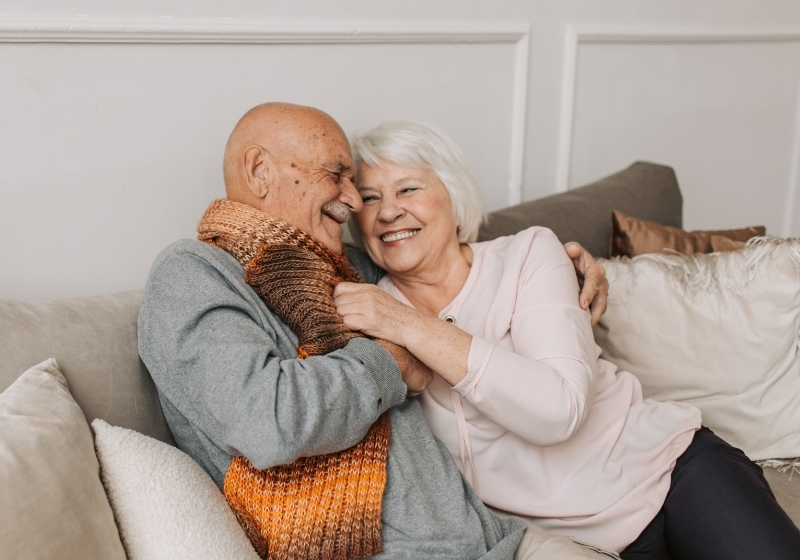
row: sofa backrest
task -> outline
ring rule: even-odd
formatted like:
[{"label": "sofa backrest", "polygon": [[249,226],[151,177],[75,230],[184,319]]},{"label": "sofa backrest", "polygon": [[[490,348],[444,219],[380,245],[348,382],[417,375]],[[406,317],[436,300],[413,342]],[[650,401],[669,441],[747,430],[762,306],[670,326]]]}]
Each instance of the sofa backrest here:
[{"label": "sofa backrest", "polygon": [[549,227],[563,243],[576,240],[594,256],[608,258],[610,254],[611,226],[612,211],[618,210],[630,216],[674,227],[682,227],[682,197],[673,168],[646,162],[638,162],[619,172],[586,186],[490,213],[487,221],[479,232],[479,241],[489,240],[498,237],[512,234],[535,225]]},{"label": "sofa backrest", "polygon": [[154,384],[138,355],[137,322],[142,292],[124,292],[115,294],[38,303],[0,300],[0,391],[4,390],[26,370],[50,357],[55,358],[68,382],[69,388],[89,422],[98,417],[113,425],[129,428],[174,445],[174,440],[165,421]]}]

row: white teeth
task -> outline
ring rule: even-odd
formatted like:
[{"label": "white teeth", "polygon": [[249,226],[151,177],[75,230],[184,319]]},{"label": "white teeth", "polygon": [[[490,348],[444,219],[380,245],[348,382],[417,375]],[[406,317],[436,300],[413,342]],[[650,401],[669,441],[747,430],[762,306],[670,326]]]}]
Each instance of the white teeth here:
[{"label": "white teeth", "polygon": [[420,231],[418,230],[409,230],[391,234],[381,236],[382,241],[386,243],[397,241],[411,237],[417,234]]}]

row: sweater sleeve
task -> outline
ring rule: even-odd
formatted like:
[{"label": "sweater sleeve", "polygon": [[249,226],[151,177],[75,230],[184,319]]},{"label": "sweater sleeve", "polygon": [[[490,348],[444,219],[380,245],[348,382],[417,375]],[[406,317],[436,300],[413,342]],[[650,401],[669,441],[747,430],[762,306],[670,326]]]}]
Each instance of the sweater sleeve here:
[{"label": "sweater sleeve", "polygon": [[329,453],[348,448],[361,440],[380,414],[404,400],[406,389],[395,361],[381,346],[367,339],[352,339],[346,347],[326,355],[295,360],[296,340],[286,332],[286,327],[262,305],[254,292],[244,282],[240,267],[226,270],[224,259],[211,248],[207,252],[179,250],[156,262],[146,285],[139,321],[140,353],[162,395],[199,431],[230,456],[244,455],[259,469],[294,461],[298,457]]},{"label": "sweater sleeve", "polygon": [[596,351],[588,313],[580,308],[578,302],[579,289],[574,268],[563,247],[553,233],[537,227],[535,232],[524,233],[531,242],[520,249],[525,251],[520,269],[510,328],[513,351],[506,350],[482,338],[473,337],[468,359],[468,375],[453,388],[490,419],[534,445],[543,446],[555,445],[568,439],[585,421],[594,398]]}]

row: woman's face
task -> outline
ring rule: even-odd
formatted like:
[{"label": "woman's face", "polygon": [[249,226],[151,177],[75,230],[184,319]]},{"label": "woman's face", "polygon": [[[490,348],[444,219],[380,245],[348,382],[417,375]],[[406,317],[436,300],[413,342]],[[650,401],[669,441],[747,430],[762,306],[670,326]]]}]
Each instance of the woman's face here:
[{"label": "woman's face", "polygon": [[458,249],[457,227],[448,192],[442,183],[431,170],[405,167],[387,162],[381,162],[381,167],[368,166],[362,162],[358,167],[356,187],[364,203],[363,210],[356,215],[356,220],[368,253],[374,262],[390,273],[412,273],[431,266],[436,267],[449,247]]}]

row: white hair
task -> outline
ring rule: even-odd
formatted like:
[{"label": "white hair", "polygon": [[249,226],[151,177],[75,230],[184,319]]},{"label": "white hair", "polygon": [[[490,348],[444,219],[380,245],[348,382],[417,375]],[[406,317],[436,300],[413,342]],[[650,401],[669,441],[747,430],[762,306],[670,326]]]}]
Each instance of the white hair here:
[{"label": "white hair", "polygon": [[366,132],[358,132],[351,137],[351,144],[356,170],[361,162],[372,167],[381,167],[381,162],[389,162],[400,166],[431,170],[444,185],[449,195],[458,229],[458,239],[462,244],[477,240],[479,228],[484,218],[484,207],[481,192],[458,146],[444,134],[430,125],[410,122],[385,122]]}]

